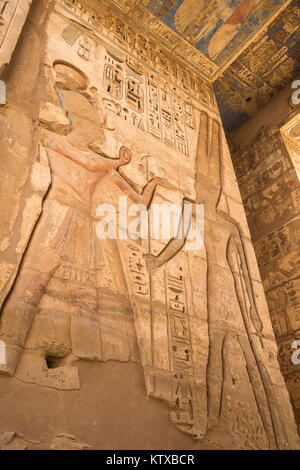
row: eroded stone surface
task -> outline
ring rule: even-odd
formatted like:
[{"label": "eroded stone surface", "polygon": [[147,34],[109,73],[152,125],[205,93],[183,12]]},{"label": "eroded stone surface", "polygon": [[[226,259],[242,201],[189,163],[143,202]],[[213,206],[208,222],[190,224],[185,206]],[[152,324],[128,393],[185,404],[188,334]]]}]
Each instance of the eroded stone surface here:
[{"label": "eroded stone surface", "polygon": [[[278,98],[277,97],[252,121],[243,126],[240,135],[236,132],[232,137],[233,142],[239,145],[233,153],[233,158],[256,255],[274,330],[279,348],[278,358],[292,401],[299,429],[300,410],[299,401],[299,383],[300,371],[298,358],[299,352],[298,344],[300,327],[299,274],[299,236],[300,232],[299,209],[299,157],[300,153],[297,129],[299,125],[299,113],[296,106],[290,108],[289,104],[292,87],[288,86]],[[245,131],[250,136],[245,139]]]},{"label": "eroded stone surface", "polygon": [[89,445],[77,441],[75,436],[69,434],[61,433],[63,434],[58,434],[52,441],[50,446],[50,450],[84,450],[90,447],[89,446]]},{"label": "eroded stone surface", "polygon": [[[4,303],[1,314],[0,337],[6,348],[6,359],[0,368],[13,390],[31,390],[40,397],[44,393],[65,407],[66,394],[90,400],[80,375],[82,365],[87,360],[91,371],[96,361],[99,368],[105,364],[134,362],[144,371],[145,395],[162,401],[169,410],[173,428],[169,435],[181,430],[188,446],[199,445],[240,449],[297,448],[299,444],[291,406],[276,358],[276,345],[253,250],[248,226],[211,84],[192,73],[188,74],[181,62],[169,56],[138,33],[125,28],[105,6],[99,5],[96,17],[89,8],[77,2],[57,1],[47,17],[35,10],[31,21],[42,25],[38,44],[42,52],[34,67],[36,77],[43,77],[43,83],[32,109],[22,113],[21,103],[9,101],[1,116],[3,127],[10,130],[13,117],[23,119],[24,127],[9,133],[7,144],[12,146],[4,191],[8,204],[4,211],[7,223],[0,245],[4,253],[1,282]],[[198,203],[205,206],[204,242],[191,248],[186,238],[151,236],[144,240],[126,237],[99,239],[100,206],[111,203],[119,215],[125,199],[127,204],[142,204],[152,212],[156,204],[177,204],[181,211],[187,201],[192,208],[191,224],[195,225]],[[51,448],[85,448],[71,428],[70,434],[61,434],[57,420]],[[117,219],[117,232],[124,230],[124,220]],[[19,157],[22,169],[16,175],[13,170]],[[12,195],[5,192],[11,186],[20,188]],[[100,385],[106,390],[107,378]],[[133,409],[132,421],[138,411]]]}]

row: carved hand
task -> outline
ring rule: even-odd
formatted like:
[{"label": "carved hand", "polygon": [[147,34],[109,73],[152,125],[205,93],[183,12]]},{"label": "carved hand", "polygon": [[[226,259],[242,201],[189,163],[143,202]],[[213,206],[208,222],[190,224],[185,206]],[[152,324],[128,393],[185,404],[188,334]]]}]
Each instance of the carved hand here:
[{"label": "carved hand", "polygon": [[145,260],[148,270],[151,271],[156,268],[160,266],[157,265],[157,258],[154,256],[150,254],[144,254],[143,257]]},{"label": "carved hand", "polygon": [[174,190],[179,188],[175,186],[170,183],[159,177],[155,177],[150,181],[156,183],[158,185],[167,189],[171,189]]}]

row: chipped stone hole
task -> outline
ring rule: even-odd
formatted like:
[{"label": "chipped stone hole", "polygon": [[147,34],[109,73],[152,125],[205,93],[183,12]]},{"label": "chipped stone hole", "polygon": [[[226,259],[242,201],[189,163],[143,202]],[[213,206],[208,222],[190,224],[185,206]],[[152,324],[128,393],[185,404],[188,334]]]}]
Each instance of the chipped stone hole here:
[{"label": "chipped stone hole", "polygon": [[58,357],[50,356],[46,356],[45,359],[48,369],[56,369],[65,365],[65,357]]}]

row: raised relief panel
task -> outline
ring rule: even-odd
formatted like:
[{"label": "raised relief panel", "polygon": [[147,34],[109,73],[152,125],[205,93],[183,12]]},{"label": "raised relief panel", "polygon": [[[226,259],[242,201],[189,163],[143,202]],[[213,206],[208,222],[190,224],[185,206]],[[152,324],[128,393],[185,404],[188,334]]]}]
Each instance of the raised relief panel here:
[{"label": "raised relief panel", "polygon": [[136,43],[136,45],[138,52],[144,56],[146,58],[150,57],[149,56],[149,45],[147,39],[141,35],[138,35]]},{"label": "raised relief panel", "polygon": [[193,427],[194,423],[195,391],[194,375],[192,357],[192,347],[190,329],[190,323],[187,305],[185,280],[183,268],[179,267],[175,275],[168,272],[165,273],[166,294],[167,306],[167,313],[169,333],[169,343],[172,372],[174,411],[171,416],[175,424],[184,426]]},{"label": "raised relief panel", "polygon": [[151,134],[161,139],[161,129],[160,116],[159,99],[159,95],[158,86],[150,81],[148,83],[148,129]]},{"label": "raised relief panel", "polygon": [[300,330],[300,300],[299,295],[300,283],[299,279],[295,279],[288,282],[285,286],[285,290],[288,301],[287,312],[289,317],[290,323],[294,331]]},{"label": "raised relief panel", "polygon": [[[289,408],[283,409],[282,388],[274,386],[277,363],[272,364],[264,347],[267,313],[261,314],[237,227],[241,217],[237,214],[237,220],[222,216],[215,209],[222,184],[221,165],[228,171],[223,160],[222,126],[209,112],[198,110],[194,113],[193,103],[185,92],[195,88],[197,83],[174,63],[170,82],[165,76],[171,69],[163,52],[144,38],[129,30],[128,25],[109,15],[99,19],[80,1],[65,2],[83,21],[101,25],[96,32],[105,44],[107,31],[111,42],[115,41],[114,52],[105,56],[106,45],[101,44],[103,63],[91,60],[90,37],[80,34],[66,24],[61,43],[69,54],[70,50],[63,40],[73,47],[74,64],[63,62],[68,60],[59,49],[59,61],[55,62],[56,38],[50,56],[54,65],[52,94],[58,100],[47,105],[40,120],[44,148],[55,176],[37,229],[31,239],[27,256],[4,312],[8,321],[7,338],[22,356],[17,379],[61,390],[79,389],[78,359],[101,361],[136,361],[143,367],[147,394],[168,404],[173,422],[177,428],[200,440],[209,429],[206,444],[252,448],[273,446],[273,434],[278,433],[278,447],[285,447],[280,436],[283,421],[293,432],[293,420]],[[176,238],[152,240],[102,239],[95,230],[99,204],[108,203],[120,214],[120,193],[150,207],[154,199],[182,204],[195,187],[199,201],[205,191],[213,209],[208,208],[209,214],[204,248],[191,250],[185,242]],[[86,448],[72,435],[56,435],[52,448]],[[201,102],[211,106],[213,97],[210,86],[201,81],[204,93]],[[107,127],[106,110],[118,121],[120,132]],[[297,307],[293,284],[289,283],[290,305]],[[184,158],[193,147],[193,137],[199,144],[192,159]],[[147,59],[134,58],[134,44]],[[269,442],[255,434],[264,434],[261,421],[269,437]],[[194,180],[196,159],[198,176],[203,176],[199,184]],[[146,136],[138,130],[143,128],[155,137]],[[14,367],[18,361],[8,348]],[[280,411],[287,416],[280,421]],[[199,137],[193,130],[200,128]],[[185,172],[191,175],[186,182]],[[22,324],[21,317],[29,320]]]},{"label": "raised relief panel", "polygon": [[[106,63],[104,73],[103,88],[114,98],[124,103],[116,105],[108,102],[106,98],[104,104],[106,108],[113,111],[125,120],[142,130],[146,130],[167,145],[175,149],[180,153],[186,156],[188,155],[188,148],[186,132],[186,126],[193,130],[195,129],[194,113],[192,103],[188,97],[176,86],[170,87],[168,83],[162,79],[154,72],[149,73],[147,82],[145,67],[135,59],[128,55],[121,62],[126,61],[126,70],[123,75],[124,66],[115,63],[115,58],[121,54],[116,49],[113,53],[108,53],[106,60],[110,63]],[[127,106],[135,112],[130,114]],[[146,127],[146,115],[148,123]]]},{"label": "raised relief panel", "polygon": [[174,96],[173,99],[174,121],[175,125],[175,133],[176,147],[179,152],[186,156],[188,155],[188,147],[187,143],[185,126],[184,121],[183,102],[176,96]]},{"label": "raised relief panel", "polygon": [[129,78],[126,78],[126,101],[129,106],[134,110],[139,113],[142,113],[144,110],[144,99],[143,84],[138,81],[137,79],[131,77],[127,77]]},{"label": "raised relief panel", "polygon": [[138,248],[130,244],[128,247],[129,256],[128,254],[128,265],[131,281],[133,288],[134,294],[143,295],[147,295],[149,292],[148,279],[148,275],[142,253]]},{"label": "raised relief panel", "polygon": [[121,100],[123,96],[123,92],[124,80],[123,74],[115,65],[105,64],[103,86],[106,92],[116,99]]},{"label": "raised relief panel", "polygon": [[172,147],[175,147],[174,128],[174,123],[172,105],[172,98],[169,92],[166,84],[163,84],[160,88],[160,98],[161,108],[162,130],[162,136],[163,142]]},{"label": "raised relief panel", "polygon": [[[299,336],[300,323],[299,272],[300,268],[299,261],[299,180],[284,145],[284,140],[278,127],[261,127],[259,131],[247,145],[238,149],[235,154],[234,162],[244,204],[261,275],[268,305],[273,328],[279,347],[279,361],[296,413],[299,417],[299,365],[292,361],[292,344]],[[261,68],[269,71],[267,63],[253,56],[251,63],[254,72]],[[273,57],[278,59],[276,50]],[[261,47],[267,44],[262,42]]]},{"label": "raised relief panel", "polygon": [[77,54],[82,58],[88,61],[91,60],[92,51],[95,47],[94,41],[89,38],[86,34],[81,34],[81,31],[72,23],[66,27],[61,33],[62,37],[67,44],[71,47],[77,47]]},{"label": "raised relief panel", "polygon": [[291,332],[291,329],[286,312],[286,297],[285,290],[283,287],[279,287],[272,290],[266,294],[268,304],[274,332],[277,337],[283,336]]},{"label": "raised relief panel", "polygon": [[209,103],[209,99],[208,92],[206,84],[201,78],[197,77],[195,85],[197,91],[201,97],[202,101],[206,102],[204,103]]},{"label": "raised relief panel", "polygon": [[78,50],[77,52],[80,57],[86,60],[90,60],[90,58],[93,46],[93,42],[87,37],[86,36],[82,36],[79,40]]},{"label": "raised relief panel", "polygon": [[[216,108],[216,103],[212,86],[201,78],[197,77],[187,69],[185,65],[179,65],[180,60],[174,60],[174,57],[170,57],[170,53],[167,49],[157,46],[144,35],[139,34],[129,25],[115,16],[112,11],[103,9],[103,13],[100,17],[97,11],[91,8],[87,9],[79,0],[58,0],[58,2],[72,11],[81,21],[83,20],[95,29],[99,30],[107,37],[114,40],[130,53],[138,54],[144,63],[150,62],[153,69],[165,77],[174,81],[187,92],[198,95],[196,98],[211,108]],[[157,30],[161,37],[166,40],[166,44],[170,46],[174,49],[178,40],[166,31],[161,30],[161,23]],[[195,52],[187,43],[182,49],[180,55],[186,59],[193,57],[196,65],[198,62]],[[205,62],[205,72],[212,73],[209,69],[211,64]],[[199,92],[197,82],[199,80],[205,91]],[[159,23],[156,21],[149,26],[155,30]],[[133,11],[138,15],[139,7],[136,3]],[[199,66],[203,66],[200,59]]]},{"label": "raised relief panel", "polygon": [[124,23],[121,20],[117,19],[115,23],[115,30],[116,38],[120,40],[122,42],[124,42],[126,38],[126,32],[125,34],[126,28],[126,27]]},{"label": "raised relief panel", "polygon": [[128,45],[134,49],[135,49],[136,45],[136,41],[137,35],[136,31],[130,27],[129,26],[126,32],[126,41]]},{"label": "raised relief panel", "polygon": [[194,117],[193,107],[191,103],[184,102],[184,120],[187,125],[192,129],[194,129],[195,128]]},{"label": "raised relief panel", "polygon": [[70,47],[74,46],[75,42],[77,41],[80,36],[80,32],[78,28],[72,23],[71,23],[62,31],[61,35],[64,40]]},{"label": "raised relief panel", "polygon": [[32,1],[33,0],[0,0],[0,72],[5,65],[9,63],[10,58],[13,52],[22,29],[27,17]]},{"label": "raised relief panel", "polygon": [[142,63],[139,61],[128,55],[126,57],[126,64],[128,69],[135,74],[141,77],[143,77],[145,74],[145,69]]}]

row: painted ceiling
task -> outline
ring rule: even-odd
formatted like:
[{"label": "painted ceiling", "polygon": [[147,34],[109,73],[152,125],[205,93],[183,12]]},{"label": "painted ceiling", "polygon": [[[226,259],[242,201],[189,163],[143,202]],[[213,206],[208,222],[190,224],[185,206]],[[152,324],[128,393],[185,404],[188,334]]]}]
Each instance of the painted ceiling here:
[{"label": "painted ceiling", "polygon": [[277,92],[290,82],[300,71],[300,0],[294,0],[246,50],[236,59],[216,82],[214,86],[225,129],[229,132],[236,128],[256,113],[258,109],[265,105]]},{"label": "painted ceiling", "polygon": [[205,77],[215,82],[215,89],[225,129],[229,132],[245,121],[267,102],[300,71],[299,44],[300,0],[100,0],[112,5],[121,11],[124,18],[128,18],[131,23],[138,25],[163,44],[169,50],[189,64]]},{"label": "painted ceiling", "polygon": [[283,0],[139,0],[139,3],[144,4],[148,11],[155,15],[203,54],[219,68],[226,66],[226,64],[253,35],[265,24],[271,16],[287,2]]},{"label": "painted ceiling", "polygon": [[135,18],[152,33],[160,36],[174,51],[177,55],[183,57],[196,65],[207,78],[214,79],[226,68],[263,27],[267,26],[270,21],[292,0],[111,0],[118,6],[131,18]]}]

